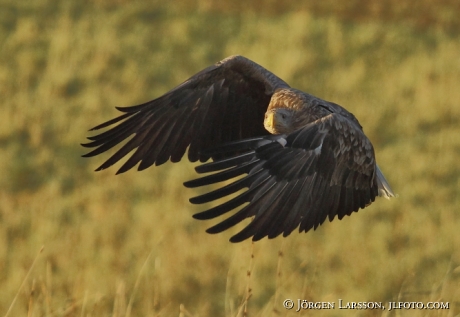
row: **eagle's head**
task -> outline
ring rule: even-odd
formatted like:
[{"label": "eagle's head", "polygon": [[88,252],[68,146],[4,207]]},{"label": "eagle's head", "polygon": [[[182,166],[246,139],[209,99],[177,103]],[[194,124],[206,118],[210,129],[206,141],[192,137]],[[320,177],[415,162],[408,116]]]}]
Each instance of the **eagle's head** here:
[{"label": "eagle's head", "polygon": [[268,110],[265,114],[264,125],[265,129],[272,134],[282,134],[289,133],[293,131],[292,125],[294,116],[294,110],[286,108],[273,108]]}]

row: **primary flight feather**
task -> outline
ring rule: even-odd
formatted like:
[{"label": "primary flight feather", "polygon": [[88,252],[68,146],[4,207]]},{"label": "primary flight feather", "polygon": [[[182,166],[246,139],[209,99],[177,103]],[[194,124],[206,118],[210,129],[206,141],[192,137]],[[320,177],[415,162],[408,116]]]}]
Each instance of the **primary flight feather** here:
[{"label": "primary flight feather", "polygon": [[139,164],[138,171],[154,165],[160,165],[168,161],[179,162],[188,148],[188,159],[193,162],[199,160],[203,163],[212,157],[213,162],[196,167],[197,173],[215,173],[183,184],[188,187],[204,186],[247,175],[212,192],[190,199],[192,203],[201,204],[225,197],[247,187],[244,192],[226,202],[193,216],[198,219],[210,219],[244,206],[225,220],[207,230],[211,233],[219,233],[250,217],[254,218],[243,230],[231,238],[232,243],[251,238],[256,241],[264,237],[288,236],[296,227],[305,232],[312,228],[316,229],[328,217],[331,221],[337,215],[339,219],[371,204],[376,196],[393,197],[393,192],[376,163],[373,147],[355,116],[335,103],[329,102],[292,88],[285,82],[261,66],[242,56],[231,56],[203,70],[159,98],[137,106],[116,108],[125,114],[90,129],[95,130],[117,125],[102,133],[87,138],[91,141],[82,146],[95,149],[83,156],[94,156],[113,148],[126,139],[131,138],[96,170],[101,170],[110,167],[131,152],[135,151],[116,173],[122,173]]}]

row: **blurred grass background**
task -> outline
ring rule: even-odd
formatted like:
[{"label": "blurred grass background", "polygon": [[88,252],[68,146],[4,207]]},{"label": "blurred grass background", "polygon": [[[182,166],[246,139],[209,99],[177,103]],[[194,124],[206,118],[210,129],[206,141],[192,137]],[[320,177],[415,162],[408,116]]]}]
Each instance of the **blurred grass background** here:
[{"label": "blurred grass background", "polygon": [[[47,0],[25,1],[0,0],[0,232],[0,312],[6,312],[20,289],[9,316],[238,316],[246,306],[248,316],[407,316],[454,316],[460,314],[460,180],[460,25],[458,0],[420,1],[371,0],[367,1],[235,1],[218,3],[210,0],[192,1],[53,1]],[[233,54],[242,54],[274,72],[293,86],[344,106],[357,116],[375,147],[379,164],[399,198],[388,201],[379,198],[373,205],[351,217],[323,225],[317,231],[306,234],[293,233],[289,238],[230,244],[227,239],[240,228],[213,237],[203,231],[215,222],[198,222],[190,216],[199,210],[187,200],[199,192],[185,189],[181,183],[195,177],[192,164],[185,161],[115,176],[116,167],[99,173],[92,172],[105,158],[81,159],[88,129],[119,114],[113,107],[133,105],[155,98],[205,67]],[[286,311],[281,305],[284,298],[318,301],[350,301],[437,300],[450,302],[450,311],[423,311]],[[27,278],[27,274],[41,246],[45,247]]]}]

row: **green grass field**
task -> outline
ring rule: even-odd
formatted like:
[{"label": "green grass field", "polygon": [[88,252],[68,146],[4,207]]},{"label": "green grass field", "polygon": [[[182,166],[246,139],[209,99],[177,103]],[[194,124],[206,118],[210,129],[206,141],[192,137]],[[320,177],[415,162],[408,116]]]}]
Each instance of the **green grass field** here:
[{"label": "green grass field", "polygon": [[[460,43],[459,0],[421,1],[410,7],[406,2],[369,0],[365,6],[352,0],[341,6],[329,0],[318,6],[306,1],[302,10],[289,0],[283,7],[276,1],[216,5],[209,0],[194,3],[183,0],[169,6],[159,1],[24,1],[0,0],[0,315],[15,316],[427,316],[459,316],[460,310]],[[88,159],[81,158],[88,129],[119,114],[113,107],[132,105],[155,98],[210,64],[232,54],[241,54],[261,64],[297,88],[342,105],[357,116],[374,145],[379,165],[398,196],[390,201],[379,199],[371,206],[340,221],[328,222],[313,232],[257,242],[229,243],[228,239],[243,226],[215,236],[204,232],[217,221],[196,221],[191,216],[200,209],[187,202],[200,191],[183,188],[182,182],[197,177],[190,162],[170,163],[141,172],[131,171],[115,177],[116,166],[102,172],[93,172],[109,155]],[[282,308],[283,299],[343,302],[435,301],[449,302],[449,310],[301,310]]]}]

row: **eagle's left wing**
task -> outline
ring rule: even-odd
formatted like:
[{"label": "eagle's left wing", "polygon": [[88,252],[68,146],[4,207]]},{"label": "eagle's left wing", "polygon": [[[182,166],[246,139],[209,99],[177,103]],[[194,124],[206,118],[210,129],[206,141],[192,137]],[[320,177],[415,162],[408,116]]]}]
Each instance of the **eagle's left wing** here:
[{"label": "eagle's left wing", "polygon": [[328,216],[331,222],[337,214],[339,219],[372,203],[377,195],[393,196],[391,189],[376,165],[373,147],[360,128],[351,120],[339,114],[333,113],[287,135],[264,136],[230,143],[207,153],[211,155],[234,151],[243,154],[201,165],[196,168],[198,173],[218,172],[183,184],[187,187],[197,187],[217,183],[245,174],[247,175],[221,188],[189,200],[195,204],[210,202],[237,192],[243,188],[247,190],[226,202],[193,216],[198,219],[208,219],[215,218],[239,207],[243,207],[234,214],[216,225],[208,229],[208,233],[217,233],[227,229],[250,217],[255,217],[244,229],[229,240],[233,242],[239,242],[251,237],[255,241],[267,236],[273,238],[281,234],[287,237],[297,226],[301,232],[315,229],[324,222]]}]

